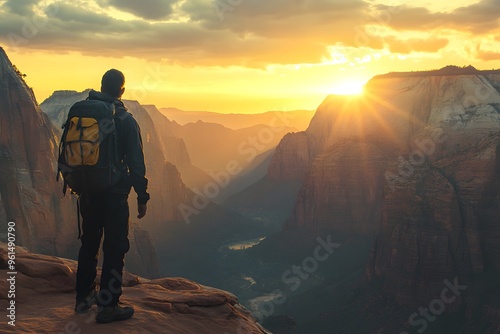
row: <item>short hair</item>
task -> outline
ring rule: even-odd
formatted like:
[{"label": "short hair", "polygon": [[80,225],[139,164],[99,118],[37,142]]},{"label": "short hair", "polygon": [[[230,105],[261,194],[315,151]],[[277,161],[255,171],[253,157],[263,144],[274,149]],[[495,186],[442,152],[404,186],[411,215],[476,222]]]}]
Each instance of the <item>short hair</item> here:
[{"label": "short hair", "polygon": [[117,98],[121,97],[123,88],[125,84],[125,79],[124,75],[121,71],[114,69],[110,69],[103,75],[101,83],[101,93],[105,93]]}]

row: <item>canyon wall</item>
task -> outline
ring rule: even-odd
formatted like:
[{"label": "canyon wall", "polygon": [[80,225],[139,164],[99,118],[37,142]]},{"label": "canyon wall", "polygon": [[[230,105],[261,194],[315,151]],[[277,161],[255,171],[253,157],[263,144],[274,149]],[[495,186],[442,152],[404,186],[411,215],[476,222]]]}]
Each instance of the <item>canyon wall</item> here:
[{"label": "canyon wall", "polygon": [[476,74],[418,75],[407,77],[376,77],[369,81],[362,96],[354,97],[328,96],[320,106],[306,131],[287,135],[279,144],[268,171],[269,177],[275,180],[295,179],[303,183],[290,219],[286,221],[284,229],[304,227],[374,235],[375,239],[366,274],[369,279],[384,278],[384,290],[395,296],[397,301],[407,305],[431,300],[443,285],[443,279],[457,277],[466,282],[471,275],[499,269],[500,255],[500,199],[499,195],[500,185],[500,99],[498,74]]},{"label": "canyon wall", "polygon": [[39,107],[33,93],[24,80],[21,73],[13,66],[4,51],[0,47],[0,189],[0,217],[4,218],[2,225],[2,234],[6,232],[6,220],[15,221],[17,243],[37,252],[53,254],[67,254],[75,251],[74,242],[76,238],[76,204],[70,196],[63,197],[62,184],[56,182],[58,142],[51,122]]}]

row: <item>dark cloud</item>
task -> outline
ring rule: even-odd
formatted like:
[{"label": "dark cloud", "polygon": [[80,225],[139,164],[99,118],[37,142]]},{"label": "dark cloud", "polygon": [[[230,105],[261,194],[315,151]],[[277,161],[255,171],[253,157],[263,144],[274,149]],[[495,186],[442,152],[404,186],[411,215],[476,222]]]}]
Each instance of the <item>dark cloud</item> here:
[{"label": "dark cloud", "polygon": [[173,10],[172,5],[178,2],[178,0],[107,0],[103,2],[108,4],[122,11],[131,13],[141,18],[153,20],[159,20],[168,18],[172,14]]},{"label": "dark cloud", "polygon": [[[77,51],[89,55],[112,56],[128,56],[144,58],[167,59],[174,63],[186,65],[216,65],[220,66],[239,65],[262,67],[270,63],[290,64],[319,62],[326,55],[328,45],[358,46],[363,39],[367,40],[366,46],[378,49],[389,47],[393,52],[406,53],[417,51],[434,52],[448,46],[448,41],[443,38],[401,40],[395,37],[389,38],[372,37],[369,33],[360,36],[360,31],[366,24],[380,21],[400,30],[429,30],[449,26],[454,15],[461,16],[464,9],[458,9],[452,13],[431,13],[425,8],[394,7],[390,16],[370,17],[373,8],[369,3],[358,0],[196,0],[186,1],[176,13],[172,13],[172,5],[177,1],[138,1],[94,0],[101,7],[101,11],[85,7],[78,1],[59,1],[45,9],[48,19],[39,21],[43,23],[30,31],[35,32],[26,37],[26,17],[12,15],[11,0],[0,7],[0,42],[12,45],[12,33],[23,38],[20,44],[18,39],[14,44],[27,49],[52,51],[56,52]],[[481,13],[500,1],[484,0],[481,6],[470,6],[473,14],[463,25],[472,28],[472,22],[478,21]],[[110,6],[115,6],[139,16],[151,19],[119,20],[109,15]],[[169,22],[156,20],[169,15],[184,16],[188,19],[184,22]],[[493,15],[488,14],[481,28],[484,29],[493,22]],[[218,7],[221,3],[234,4],[227,7]],[[37,1],[28,2],[33,6]]]},{"label": "dark cloud", "polygon": [[491,31],[499,28],[500,0],[484,0],[480,2],[469,6],[456,9],[450,16],[450,21],[456,24],[456,26],[465,25],[472,31],[478,33],[491,32]]},{"label": "dark cloud", "polygon": [[500,0],[484,0],[474,4],[458,8],[449,13],[439,13],[431,12],[427,9],[422,7],[412,7],[407,5],[401,6],[377,6],[378,13],[374,17],[381,16],[383,23],[397,30],[416,30],[448,28],[475,33],[488,33],[498,29],[499,25]]},{"label": "dark cloud", "polygon": [[371,23],[378,23],[385,24],[397,30],[423,30],[431,28],[438,28],[445,25],[447,23],[446,14],[442,13],[432,13],[427,8],[419,7],[413,7],[406,5],[401,6],[376,6],[376,10],[372,15]]},{"label": "dark cloud", "polygon": [[[47,15],[51,17],[53,23],[58,23],[58,28],[64,28],[64,25],[73,22],[81,29],[82,28],[86,30],[88,29],[94,31],[98,31],[104,26],[109,26],[113,22],[112,18],[104,14],[100,14],[72,5],[62,4],[53,4],[48,6],[45,11]],[[84,25],[89,25],[86,29]]]},{"label": "dark cloud", "polygon": [[182,8],[194,22],[199,22],[205,27],[212,29],[228,29],[238,34],[250,34],[272,38],[300,38],[304,36],[321,39],[328,35],[331,39],[346,36],[352,39],[354,25],[362,23],[364,18],[368,15],[368,4],[359,0],[273,0],[233,1],[237,5],[226,7],[221,5],[222,1],[218,0],[209,2],[201,0],[192,0],[185,3]]},{"label": "dark cloud", "polygon": [[[360,18],[368,6],[360,1],[334,0],[310,0],[242,1],[241,5],[226,13],[225,19],[221,20],[214,8],[215,2],[194,0],[186,2],[182,10],[192,18],[187,22],[162,22],[142,20],[123,21],[111,17],[105,13],[100,13],[66,2],[59,2],[47,8],[49,20],[28,43],[21,45],[26,48],[58,51],[63,50],[79,51],[86,54],[101,55],[114,55],[119,54],[146,58],[150,57],[167,58],[176,63],[189,64],[265,66],[269,63],[292,63],[319,62],[326,54],[327,46],[342,41],[348,44],[352,42],[354,33],[353,26],[361,23]],[[0,41],[9,31],[22,35],[23,20],[2,20],[4,15],[0,11]]]},{"label": "dark cloud", "polygon": [[5,10],[11,13],[20,15],[24,16],[33,15],[33,9],[34,5],[39,1],[37,0],[7,0],[0,8]]}]

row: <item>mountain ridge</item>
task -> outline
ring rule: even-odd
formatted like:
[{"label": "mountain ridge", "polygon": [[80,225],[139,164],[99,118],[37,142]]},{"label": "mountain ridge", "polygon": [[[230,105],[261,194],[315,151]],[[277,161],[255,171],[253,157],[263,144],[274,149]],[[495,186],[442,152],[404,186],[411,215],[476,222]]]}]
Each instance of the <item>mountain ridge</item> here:
[{"label": "mountain ridge", "polygon": [[449,65],[442,68],[434,70],[417,71],[405,72],[391,72],[374,76],[373,79],[392,78],[399,78],[433,76],[444,76],[469,75],[474,74],[479,75],[496,74],[500,74],[500,69],[484,70],[478,70],[472,65],[461,67],[454,65]]}]

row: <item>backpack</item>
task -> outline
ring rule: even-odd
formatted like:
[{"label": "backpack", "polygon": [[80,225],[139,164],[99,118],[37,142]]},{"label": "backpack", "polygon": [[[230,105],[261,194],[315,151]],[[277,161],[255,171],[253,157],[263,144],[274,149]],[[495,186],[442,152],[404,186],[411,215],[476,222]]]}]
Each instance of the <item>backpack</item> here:
[{"label": "backpack", "polygon": [[118,153],[118,136],[115,124],[116,118],[123,119],[128,116],[129,112],[122,112],[117,116],[114,104],[98,100],[91,100],[87,99],[76,103],[71,107],[66,121],[63,126],[63,132],[59,148],[57,180],[61,174],[64,180],[63,193],[65,194],[68,187],[76,194],[100,192],[117,184],[121,177],[122,170]]}]

